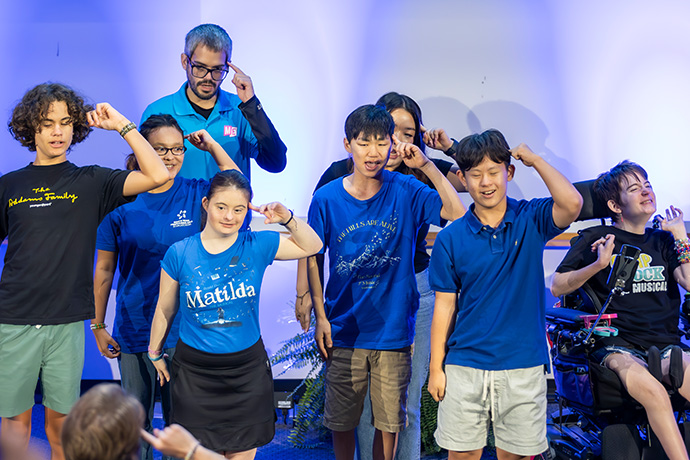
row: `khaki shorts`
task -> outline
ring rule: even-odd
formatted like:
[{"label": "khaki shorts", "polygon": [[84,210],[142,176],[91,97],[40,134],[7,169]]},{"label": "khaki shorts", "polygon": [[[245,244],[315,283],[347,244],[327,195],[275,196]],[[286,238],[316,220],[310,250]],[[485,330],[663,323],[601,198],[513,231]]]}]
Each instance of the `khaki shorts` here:
[{"label": "khaki shorts", "polygon": [[334,431],[349,431],[358,426],[368,385],[371,396],[373,426],[381,431],[393,433],[402,431],[406,425],[406,408],[407,390],[410,380],[411,355],[409,347],[401,350],[375,350],[340,348],[333,348],[331,357],[327,363],[324,426]]},{"label": "khaki shorts", "polygon": [[476,450],[485,447],[489,425],[492,421],[496,447],[513,454],[524,456],[537,455],[545,451],[548,447],[546,432],[547,385],[543,366],[521,369],[489,371],[454,365],[445,365],[445,371],[447,379],[445,397],[439,404],[437,429],[435,436],[438,445],[448,450],[460,452]]},{"label": "khaki shorts", "polygon": [[34,394],[39,375],[41,379],[43,394],[43,405],[61,414],[67,414],[80,395],[80,385],[84,359],[84,325],[83,320],[69,324],[37,326],[0,324],[0,417],[12,417],[24,413],[34,405]]}]

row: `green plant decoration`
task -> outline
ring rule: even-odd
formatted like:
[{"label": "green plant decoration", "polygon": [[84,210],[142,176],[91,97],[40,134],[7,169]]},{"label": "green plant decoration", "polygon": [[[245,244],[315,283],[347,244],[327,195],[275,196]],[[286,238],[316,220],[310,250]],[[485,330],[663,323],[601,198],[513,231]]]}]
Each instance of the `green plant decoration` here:
[{"label": "green plant decoration", "polygon": [[[315,322],[313,315],[308,332],[302,332],[283,342],[283,346],[271,356],[271,365],[283,364],[283,369],[276,377],[280,376],[290,369],[298,369],[310,367],[309,372],[299,385],[293,390],[290,396],[294,397],[302,388],[304,391],[298,402],[298,409],[294,419],[294,426],[288,435],[288,442],[295,447],[307,449],[321,447],[328,432],[322,425],[324,411],[325,391],[325,369],[316,344],[313,338]],[[316,431],[316,441],[308,440],[308,436],[311,431]]]},{"label": "green plant decoration", "polygon": [[421,429],[421,440],[423,451],[428,454],[434,454],[439,452],[442,450],[435,441],[434,434],[437,427],[437,420],[438,404],[432,397],[428,390],[428,374],[426,380],[426,381],[422,389],[420,417]]}]

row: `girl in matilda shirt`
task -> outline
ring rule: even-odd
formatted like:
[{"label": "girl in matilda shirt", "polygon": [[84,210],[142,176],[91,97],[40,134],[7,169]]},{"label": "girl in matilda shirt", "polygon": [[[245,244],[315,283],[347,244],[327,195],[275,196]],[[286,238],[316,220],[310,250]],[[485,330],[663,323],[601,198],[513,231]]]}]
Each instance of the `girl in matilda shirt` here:
[{"label": "girl in matilda shirt", "polygon": [[[154,316],[148,353],[158,372],[161,383],[174,379],[172,421],[185,427],[205,446],[222,454],[227,458],[253,459],[257,448],[270,442],[274,435],[273,385],[270,364],[260,336],[258,317],[259,295],[264,271],[275,260],[291,260],[314,255],[322,246],[321,240],[311,228],[283,205],[276,202],[256,207],[251,203],[252,193],[249,180],[237,170],[219,172],[212,180],[207,196],[201,202],[207,216],[207,221],[202,232],[172,245],[163,259],[158,304]],[[240,231],[248,209],[264,214],[266,223],[279,223],[290,233],[289,238],[274,231]],[[169,373],[162,348],[176,312],[181,305],[180,337]]]}]

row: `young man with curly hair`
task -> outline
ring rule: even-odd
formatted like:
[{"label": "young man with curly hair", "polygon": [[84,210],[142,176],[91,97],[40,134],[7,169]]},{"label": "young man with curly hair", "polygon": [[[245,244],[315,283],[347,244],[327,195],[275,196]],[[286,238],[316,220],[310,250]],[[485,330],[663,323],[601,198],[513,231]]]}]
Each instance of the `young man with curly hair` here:
[{"label": "young man with curly hair", "polygon": [[[0,177],[0,239],[7,237],[7,250],[0,285],[0,409],[2,436],[22,437],[27,444],[31,430],[31,417],[36,381],[41,378],[45,411],[46,434],[51,446],[53,460],[64,458],[59,434],[65,417],[79,397],[84,354],[84,336],[83,321],[95,317],[92,275],[97,226],[103,217],[120,203],[122,198],[147,191],[165,183],[169,177],[166,167],[156,153],[131,122],[107,103],[101,103],[92,108],[69,87],[55,83],[45,83],[30,89],[14,109],[8,127],[15,139],[36,154],[33,163]],[[122,171],[96,166],[79,167],[66,160],[71,146],[85,140],[92,127],[117,131],[129,144],[138,160],[141,171]]]}]

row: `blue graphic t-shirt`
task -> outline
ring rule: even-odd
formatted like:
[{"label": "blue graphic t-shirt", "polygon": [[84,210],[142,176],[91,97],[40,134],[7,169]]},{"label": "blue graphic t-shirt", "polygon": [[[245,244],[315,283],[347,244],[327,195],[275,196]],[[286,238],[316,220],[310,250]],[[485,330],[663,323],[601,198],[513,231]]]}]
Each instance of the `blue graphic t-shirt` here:
[{"label": "blue graphic t-shirt", "polygon": [[429,278],[433,291],[458,294],[456,324],[449,339],[446,363],[488,370],[501,370],[534,367],[549,362],[545,336],[545,290],[543,260],[543,252],[546,242],[563,231],[554,224],[552,216],[553,200],[549,198],[517,201],[508,197],[506,213],[501,223],[495,228],[482,224],[474,213],[474,203],[466,214],[438,233],[431,256]]},{"label": "blue graphic t-shirt", "polygon": [[316,191],[309,209],[309,223],[321,238],[329,252],[329,277],[324,294],[326,314],[331,324],[334,346],[386,350],[401,348],[412,344],[418,299],[413,261],[417,230],[425,223],[441,225],[440,211],[442,203],[438,193],[411,176],[383,171],[382,187],[376,195],[364,201],[354,198],[344,188],[342,180],[335,180]]},{"label": "blue graphic t-shirt", "polygon": [[[120,274],[117,286],[116,312],[113,336],[125,353],[139,353],[147,350],[151,325],[158,297],[160,278],[160,263],[171,244],[201,231],[200,222],[201,203],[209,188],[209,182],[202,180],[192,180],[183,178],[178,175],[170,189],[161,193],[142,193],[132,202],[124,205],[107,215],[99,227],[96,248],[118,253],[118,267]],[[179,319],[176,318],[165,343],[165,348],[174,347],[179,337]]]},{"label": "blue graphic t-shirt", "polygon": [[280,242],[280,233],[272,231],[240,231],[236,240],[230,248],[220,254],[210,254],[203,246],[199,233],[172,245],[163,259],[162,268],[170,277],[179,283],[179,317],[181,313],[180,339],[186,344],[199,350],[211,353],[229,353],[243,350],[256,343],[260,336],[258,311],[260,290],[265,268],[273,262]]}]

